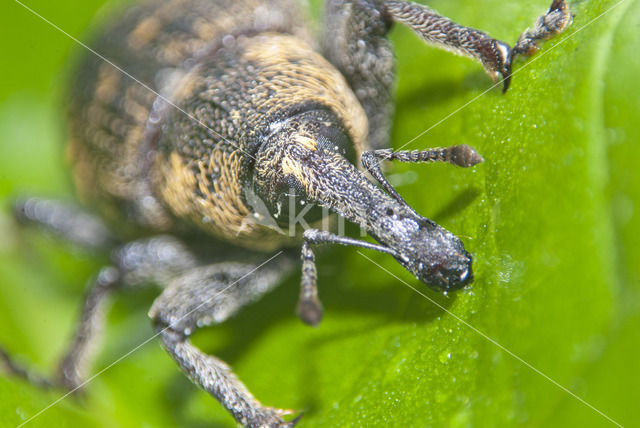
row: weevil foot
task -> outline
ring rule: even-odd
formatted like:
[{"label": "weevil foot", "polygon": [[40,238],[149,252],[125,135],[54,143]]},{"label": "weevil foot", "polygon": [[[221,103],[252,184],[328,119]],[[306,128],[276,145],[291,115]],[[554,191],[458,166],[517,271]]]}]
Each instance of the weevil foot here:
[{"label": "weevil foot", "polygon": [[2,372],[21,378],[36,386],[44,389],[48,389],[56,386],[54,382],[40,375],[28,370],[16,362],[2,346],[0,346],[0,368],[2,368]]},{"label": "weevil foot", "polygon": [[554,0],[546,14],[538,17],[532,29],[527,29],[522,33],[513,49],[512,57],[519,55],[523,55],[528,56],[533,54],[539,49],[537,45],[538,41],[545,40],[564,31],[571,23],[573,18],[568,3],[564,0]]},{"label": "weevil foot", "polygon": [[568,4],[566,0],[553,0],[549,9],[545,14],[538,17],[532,29],[528,28],[521,34],[517,42],[513,48],[509,49],[504,61],[501,65],[501,69],[500,73],[503,79],[503,93],[507,91],[511,78],[512,64],[517,55],[530,56],[539,50],[538,43],[539,41],[548,39],[564,31],[571,23],[573,18]]},{"label": "weevil foot", "polygon": [[562,32],[572,23],[573,17],[568,4],[566,0],[553,0],[549,9],[545,14],[538,17],[532,29],[528,28],[521,34],[514,47],[508,50],[508,53],[500,66],[499,72],[503,80],[503,92],[506,92],[509,86],[511,78],[513,61],[518,55],[531,56],[539,50],[538,42],[548,39]]}]

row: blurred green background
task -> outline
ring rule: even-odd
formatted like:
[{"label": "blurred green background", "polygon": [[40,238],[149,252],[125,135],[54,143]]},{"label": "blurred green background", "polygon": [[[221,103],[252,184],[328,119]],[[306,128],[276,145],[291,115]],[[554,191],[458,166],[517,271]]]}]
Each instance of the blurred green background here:
[{"label": "blurred green background", "polygon": [[[640,364],[640,176],[637,172],[640,110],[640,1],[572,0],[575,21],[565,34],[549,42],[531,59],[518,62],[510,91],[503,96],[497,88],[475,100],[492,84],[477,63],[426,47],[403,27],[393,29],[399,66],[394,146],[398,148],[426,129],[434,127],[406,147],[412,149],[468,142],[483,154],[487,162],[469,171],[442,165],[394,165],[392,171],[400,192],[416,209],[461,236],[475,257],[476,280],[471,287],[448,297],[427,290],[387,256],[366,251],[366,255],[624,426],[640,426]],[[298,279],[295,274],[276,291],[225,325],[201,331],[195,339],[199,346],[229,362],[263,404],[305,411],[300,426],[531,426],[613,426],[611,422],[398,281],[350,248],[333,248],[319,255],[320,288],[327,315],[317,330],[302,325],[294,315]],[[72,40],[12,0],[3,0],[0,19],[0,340],[20,361],[50,374],[70,336],[86,282],[104,260],[104,256],[87,254],[31,230],[18,230],[7,210],[10,199],[20,193],[71,198],[73,193],[64,159],[64,94],[69,58],[82,50]],[[91,382],[82,398],[67,398],[32,421],[31,426],[172,427],[235,426],[232,420],[211,397],[195,389],[154,340]],[[427,4],[446,15],[511,43],[548,6],[547,1],[433,0]],[[108,329],[93,371],[104,368],[153,334],[146,313],[156,292],[149,290],[117,297],[110,315]],[[63,391],[41,391],[16,379],[0,377],[0,426],[16,426],[60,397]],[[73,36],[83,39],[104,0],[60,1],[28,0],[24,3]]]}]

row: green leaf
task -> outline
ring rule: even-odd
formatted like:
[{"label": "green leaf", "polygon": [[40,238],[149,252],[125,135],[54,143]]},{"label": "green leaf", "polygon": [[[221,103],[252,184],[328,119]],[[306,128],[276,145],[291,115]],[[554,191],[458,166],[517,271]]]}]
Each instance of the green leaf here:
[{"label": "green leaf", "polygon": [[[640,1],[583,0],[570,3],[576,18],[567,32],[547,42],[534,57],[518,61],[510,90],[502,95],[476,63],[428,47],[400,25],[392,30],[398,58],[397,108],[393,139],[395,148],[413,149],[468,143],[484,155],[485,163],[467,171],[444,165],[393,165],[390,170],[401,194],[418,210],[460,236],[474,256],[475,282],[468,289],[446,296],[429,291],[386,255],[335,247],[319,255],[320,289],[326,317],[316,330],[302,325],[294,315],[298,278],[294,275],[273,293],[221,326],[199,332],[194,340],[203,349],[228,361],[264,404],[305,411],[300,426],[609,426],[613,423],[562,388],[556,382],[620,424],[631,426],[639,420],[640,370],[638,365],[640,316],[640,176],[635,169],[639,157],[640,77]],[[4,202],[0,222],[0,341],[25,363],[51,374],[71,332],[86,281],[103,261],[30,231],[18,231],[5,205],[17,193],[69,196],[71,192],[62,149],[64,122],[59,91],[70,53],[81,48],[13,1],[8,1],[0,18],[3,64],[0,85],[0,197]],[[193,387],[154,340],[110,368],[113,362],[154,334],[145,315],[155,294],[151,291],[123,295],[114,302],[104,343],[93,370],[108,369],[88,385],[84,399],[66,398],[33,420],[33,426],[234,426],[233,421],[211,397]],[[512,43],[548,6],[547,0],[523,1],[485,0],[474,2],[434,0],[428,4],[445,15]],[[64,391],[44,392],[15,379],[0,379],[0,426],[15,426],[54,402]],[[33,0],[28,5],[75,37],[80,37],[102,0],[62,4]]]}]

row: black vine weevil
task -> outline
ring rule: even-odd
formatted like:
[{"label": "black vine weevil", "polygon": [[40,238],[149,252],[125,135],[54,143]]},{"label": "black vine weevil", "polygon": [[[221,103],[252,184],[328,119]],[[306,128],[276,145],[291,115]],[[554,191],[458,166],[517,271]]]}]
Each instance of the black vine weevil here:
[{"label": "black vine weevil", "polygon": [[[444,290],[456,289],[472,281],[471,258],[457,237],[412,210],[386,181],[377,163],[384,159],[410,162],[443,161],[470,167],[483,159],[467,145],[409,153],[386,150],[392,108],[393,58],[386,35],[393,21],[407,25],[428,41],[478,59],[495,79],[502,75],[507,89],[513,55],[534,50],[535,41],[562,30],[571,19],[565,2],[555,1],[533,31],[525,33],[514,49],[479,32],[455,24],[421,6],[396,1],[328,2],[324,44],[315,47],[294,5],[286,2],[170,0],[145,3],[132,9],[103,31],[92,46],[112,64],[88,53],[78,66],[69,104],[71,123],[69,151],[79,192],[112,227],[67,205],[32,198],[17,205],[17,216],[27,222],[38,223],[82,245],[113,249],[113,264],[100,272],[85,304],[82,322],[55,381],[73,389],[82,382],[90,341],[100,322],[101,305],[113,290],[153,282],[167,287],[149,312],[167,350],[192,379],[221,401],[239,422],[249,426],[282,426],[281,411],[260,406],[222,361],[201,352],[187,340],[195,328],[224,321],[239,308],[272,288],[293,264],[288,251],[258,269],[246,247],[271,251],[296,240],[275,232],[259,220],[266,214],[250,202],[255,198],[278,223],[288,224],[290,208],[314,202],[366,227],[379,244],[363,242],[315,229],[305,230],[302,239],[303,276],[298,313],[305,322],[316,325],[321,318],[312,245],[331,243],[362,246],[388,253],[423,282]],[[358,158],[380,187],[355,168]],[[216,252],[216,243],[226,250],[223,258]],[[23,372],[7,359],[16,374]]]}]

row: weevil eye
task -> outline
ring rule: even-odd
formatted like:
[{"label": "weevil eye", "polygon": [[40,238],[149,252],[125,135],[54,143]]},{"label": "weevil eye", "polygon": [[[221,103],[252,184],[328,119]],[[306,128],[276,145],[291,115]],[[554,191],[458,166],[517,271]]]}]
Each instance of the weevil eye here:
[{"label": "weevil eye", "polygon": [[466,252],[450,259],[447,266],[435,266],[426,272],[425,279],[432,287],[436,287],[443,291],[452,291],[457,290],[472,282],[473,278],[472,267],[472,259],[470,254]]}]

